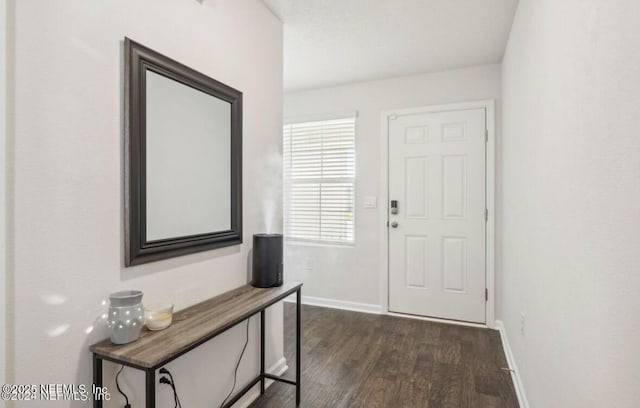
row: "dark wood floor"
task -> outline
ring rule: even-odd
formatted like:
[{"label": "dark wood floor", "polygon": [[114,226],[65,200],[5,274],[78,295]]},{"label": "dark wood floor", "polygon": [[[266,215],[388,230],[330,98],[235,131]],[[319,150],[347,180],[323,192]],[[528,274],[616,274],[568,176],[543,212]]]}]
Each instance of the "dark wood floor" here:
[{"label": "dark wood floor", "polygon": [[[507,366],[498,332],[493,330],[465,327],[389,316],[367,314],[308,306],[303,306],[302,408],[354,407],[433,408],[505,408],[518,407],[514,389],[508,372],[501,369]],[[251,408],[295,408],[295,386],[275,382]],[[285,355],[290,368],[285,376],[293,378],[295,367],[295,305],[285,302]]]}]

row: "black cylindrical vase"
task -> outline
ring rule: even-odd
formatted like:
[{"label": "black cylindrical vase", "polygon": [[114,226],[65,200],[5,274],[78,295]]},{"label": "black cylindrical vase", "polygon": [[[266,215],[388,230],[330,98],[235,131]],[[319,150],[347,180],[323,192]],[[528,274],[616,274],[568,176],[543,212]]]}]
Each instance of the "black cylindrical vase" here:
[{"label": "black cylindrical vase", "polygon": [[256,287],[266,288],[267,287],[281,286],[283,283],[283,236],[280,234],[255,234],[253,237],[253,251],[252,280],[251,284]]}]

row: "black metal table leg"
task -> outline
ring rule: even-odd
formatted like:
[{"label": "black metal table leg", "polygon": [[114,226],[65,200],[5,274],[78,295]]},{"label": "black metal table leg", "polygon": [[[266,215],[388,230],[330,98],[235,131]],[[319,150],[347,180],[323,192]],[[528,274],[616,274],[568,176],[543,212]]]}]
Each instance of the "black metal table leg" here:
[{"label": "black metal table leg", "polygon": [[296,308],[296,406],[299,406],[300,402],[301,382],[301,289],[298,289],[296,299],[297,297]]},{"label": "black metal table leg", "polygon": [[[102,359],[95,354],[93,354],[93,387],[102,387],[103,385],[102,380],[103,382],[102,375]],[[93,394],[94,401],[93,404],[94,408],[102,408],[103,404],[102,395]]]},{"label": "black metal table leg", "polygon": [[156,394],[155,384],[156,374],[155,369],[150,369],[145,371],[145,394],[146,408],[155,408],[155,404]]},{"label": "black metal table leg", "polygon": [[265,311],[263,308],[260,315],[260,394],[263,395],[265,391]]}]

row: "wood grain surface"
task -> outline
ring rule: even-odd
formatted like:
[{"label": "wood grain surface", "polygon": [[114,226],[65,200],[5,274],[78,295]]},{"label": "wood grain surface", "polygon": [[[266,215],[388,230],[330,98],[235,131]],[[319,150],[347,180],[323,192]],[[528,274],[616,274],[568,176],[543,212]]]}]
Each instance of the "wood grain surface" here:
[{"label": "wood grain surface", "polygon": [[[315,408],[518,408],[517,400],[509,372],[502,369],[507,366],[498,331],[453,325],[390,316],[366,314],[304,305],[303,310],[302,408]],[[264,396],[256,401],[250,408],[295,408],[295,387],[275,382],[267,390]],[[295,304],[285,303],[285,354],[289,367],[295,367]],[[284,376],[292,379],[291,368]]]},{"label": "wood grain surface", "polygon": [[271,288],[257,288],[250,285],[246,285],[238,288],[174,313],[172,325],[161,331],[150,331],[144,328],[138,341],[123,345],[114,345],[107,339],[91,346],[90,351],[106,359],[113,360],[140,368],[153,368],[167,362],[186,351],[219,334],[235,324],[251,316],[265,307],[285,298],[289,295],[296,292],[303,284],[295,282],[285,282],[282,286]]}]

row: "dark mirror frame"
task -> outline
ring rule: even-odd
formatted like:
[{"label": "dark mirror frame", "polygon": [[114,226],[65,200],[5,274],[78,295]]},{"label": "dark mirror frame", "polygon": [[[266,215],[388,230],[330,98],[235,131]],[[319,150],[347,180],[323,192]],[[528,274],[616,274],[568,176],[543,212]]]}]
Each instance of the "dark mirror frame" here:
[{"label": "dark mirror frame", "polygon": [[[125,61],[124,81],[125,130],[125,266],[131,266],[242,243],[242,93],[186,66],[125,37],[124,45]],[[146,235],[146,76],[147,69],[229,103],[231,103],[231,216],[230,229],[189,236],[174,237],[147,242]]]}]

